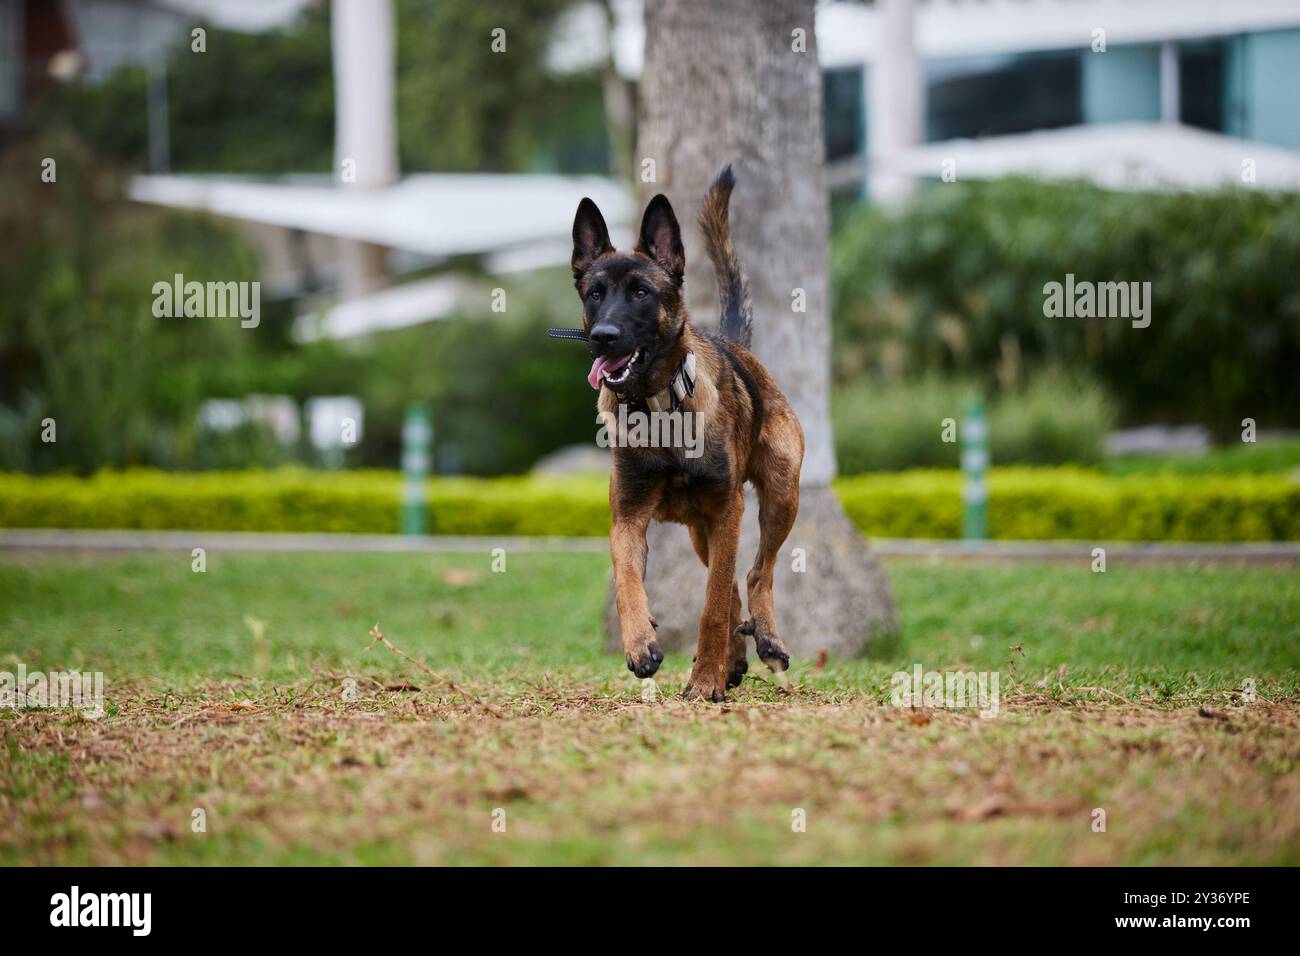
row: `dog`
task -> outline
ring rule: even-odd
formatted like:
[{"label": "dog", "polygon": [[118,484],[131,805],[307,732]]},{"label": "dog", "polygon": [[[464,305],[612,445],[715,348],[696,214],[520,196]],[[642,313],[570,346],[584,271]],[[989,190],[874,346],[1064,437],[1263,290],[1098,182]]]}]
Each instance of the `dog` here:
[{"label": "dog", "polygon": [[[693,666],[683,697],[721,703],[748,671],[746,636],[753,636],[757,654],[775,674],[787,670],[790,659],[777,629],[772,596],[775,562],[797,516],[804,441],[800,422],[770,374],[749,350],[753,312],[746,278],[732,242],[728,208],[736,177],[728,164],[708,189],[698,219],[718,284],[721,312],[718,335],[694,327],[682,300],[685,258],[678,221],[666,196],[657,194],[645,209],[634,252],[615,251],[602,214],[588,197],[579,203],[573,226],[572,269],[592,361],[588,382],[600,392],[596,408],[607,422],[623,403],[643,412],[691,413],[703,447],[689,457],[678,447],[631,447],[636,443],[616,442],[612,446],[610,546],[622,643],[628,668],[640,679],[654,675],[663,660],[643,583],[648,555],[646,532],[651,519],[686,524],[696,553],[707,569],[707,590]],[[759,504],[760,545],[747,579],[749,619],[742,618],[736,563],[746,480],[755,488]]]}]

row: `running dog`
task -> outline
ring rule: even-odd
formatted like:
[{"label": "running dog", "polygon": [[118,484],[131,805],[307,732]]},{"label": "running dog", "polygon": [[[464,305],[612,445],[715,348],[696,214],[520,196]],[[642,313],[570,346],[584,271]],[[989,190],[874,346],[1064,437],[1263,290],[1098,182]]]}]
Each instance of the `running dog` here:
[{"label": "running dog", "polygon": [[[691,458],[675,447],[635,447],[617,441],[612,450],[610,543],[621,635],[628,668],[641,678],[655,674],[663,659],[643,583],[647,559],[646,532],[651,519],[686,524],[697,555],[707,568],[707,597],[699,624],[697,654],[683,696],[720,703],[748,669],[746,637],[752,635],[758,656],[776,673],[789,668],[789,657],[777,630],[772,593],[775,562],[796,518],[804,443],[800,422],[770,374],[750,351],[752,312],[747,280],[730,237],[729,200],[736,180],[729,164],[709,187],[698,220],[718,283],[721,313],[718,335],[694,327],[682,301],[685,257],[678,221],[666,196],[657,194],[646,207],[634,252],[616,252],[601,213],[590,199],[580,201],[573,227],[572,271],[583,309],[583,327],[592,358],[588,383],[599,391],[598,410],[607,422],[623,403],[639,411],[692,414],[704,446]],[[760,545],[747,579],[749,618],[743,618],[735,570],[745,481],[753,485],[759,502]]]}]

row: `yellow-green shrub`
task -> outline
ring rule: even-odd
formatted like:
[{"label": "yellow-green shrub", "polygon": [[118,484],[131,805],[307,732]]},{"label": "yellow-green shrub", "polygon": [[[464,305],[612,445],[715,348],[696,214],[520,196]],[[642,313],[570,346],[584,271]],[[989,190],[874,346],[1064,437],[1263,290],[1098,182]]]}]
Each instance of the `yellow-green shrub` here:
[{"label": "yellow-green shrub", "polygon": [[[272,471],[173,473],[150,470],[101,472],[88,479],[0,474],[0,527],[231,530],[236,531],[390,533],[398,531],[401,490],[401,474],[387,471],[314,472],[298,468]],[[605,479],[585,477],[573,479],[502,479],[438,478],[429,482],[429,531],[438,534],[603,535],[610,527]]]},{"label": "yellow-green shrub", "polygon": [[[401,488],[400,473],[384,471],[318,472],[287,468],[274,471],[175,473],[147,470],[100,473],[88,479],[0,474],[0,527],[392,533],[398,529]],[[1160,474],[1112,477],[1077,468],[993,468],[989,474],[988,526],[991,537],[1006,539],[1170,540],[1300,540],[1300,484],[1275,474],[1196,477]],[[429,531],[434,534],[605,535],[609,527],[607,480],[600,477],[549,479],[515,477],[494,479],[436,478],[429,482]],[[912,471],[862,475],[839,479],[834,486],[849,515],[866,534],[881,537],[953,538],[961,535],[961,475],[954,471]]]},{"label": "yellow-green shrub", "polygon": [[[991,537],[1005,539],[1176,540],[1300,540],[1300,485],[1282,476],[1187,477],[1174,475],[1135,475],[1117,478],[1082,469],[1066,468],[994,468],[989,471],[988,531]],[[961,474],[955,471],[913,471],[894,474],[868,474],[838,479],[835,487],[847,512],[864,533],[882,537],[959,537],[962,523]]]}]

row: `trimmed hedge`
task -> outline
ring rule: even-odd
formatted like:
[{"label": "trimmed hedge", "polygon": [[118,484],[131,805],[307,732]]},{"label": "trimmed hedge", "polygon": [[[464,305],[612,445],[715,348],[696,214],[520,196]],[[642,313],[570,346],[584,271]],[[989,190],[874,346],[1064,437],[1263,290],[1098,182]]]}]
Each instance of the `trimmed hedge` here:
[{"label": "trimmed hedge", "polygon": [[[101,472],[88,479],[0,474],[0,527],[48,528],[163,529],[293,532],[396,533],[399,528],[401,474],[393,471],[320,472],[297,468],[267,471],[175,473],[141,469],[122,472]],[[513,477],[490,479],[437,478],[429,483],[429,532],[434,534],[603,535],[609,531],[607,480],[600,477],[553,480]]]},{"label": "trimmed hedge", "polygon": [[[992,538],[1036,540],[1059,539],[1114,540],[1231,541],[1300,540],[1300,484],[1281,476],[1188,477],[1160,474],[1108,477],[1082,468],[992,468],[988,476],[988,531]],[[961,473],[953,471],[912,471],[895,474],[869,474],[840,479],[835,486],[848,515],[867,533],[885,537],[960,538],[962,521]]]},{"label": "trimmed hedge", "polygon": [[[382,533],[398,531],[401,474],[387,471],[322,472],[288,469],[273,471],[175,473],[147,470],[100,473],[89,479],[0,474],[0,528],[83,528]],[[1280,475],[1193,477],[1160,474],[1111,477],[1078,468],[997,468],[990,470],[988,526],[992,537],[1004,539],[1168,540],[1300,540],[1300,484]],[[429,484],[431,534],[605,535],[609,527],[607,480],[596,475],[564,479],[513,478],[434,478]],[[884,537],[953,538],[961,535],[961,475],[952,471],[913,471],[839,478],[835,487],[849,515],[866,534]]]}]

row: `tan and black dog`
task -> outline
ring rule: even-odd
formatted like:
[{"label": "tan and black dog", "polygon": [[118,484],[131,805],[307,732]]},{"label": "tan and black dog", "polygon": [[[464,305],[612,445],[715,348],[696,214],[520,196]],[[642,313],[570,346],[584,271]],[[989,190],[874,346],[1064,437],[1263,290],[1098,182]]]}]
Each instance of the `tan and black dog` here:
[{"label": "tan and black dog", "polygon": [[[746,634],[754,637],[757,654],[774,671],[785,671],[790,660],[777,631],[772,594],[775,562],[797,514],[804,441],[798,418],[766,369],[750,352],[751,308],[747,282],[731,240],[728,207],[735,179],[728,165],[711,185],[698,219],[718,281],[721,309],[720,335],[698,330],[689,322],[683,300],[684,254],[678,222],[666,196],[656,195],[645,211],[635,252],[621,254],[612,247],[604,219],[592,200],[582,199],[574,221],[572,266],[593,361],[588,382],[599,391],[598,409],[608,417],[622,404],[643,412],[689,412],[703,443],[692,458],[681,447],[613,447],[610,492],[612,527],[610,537],[618,616],[628,668],[641,678],[654,674],[663,660],[643,583],[647,559],[646,532],[651,519],[686,524],[699,559],[707,566],[707,590],[694,665],[683,696],[719,702],[747,671]],[[753,484],[759,501],[760,545],[747,579],[749,620],[743,620],[736,577],[736,559],[746,480]]]}]

